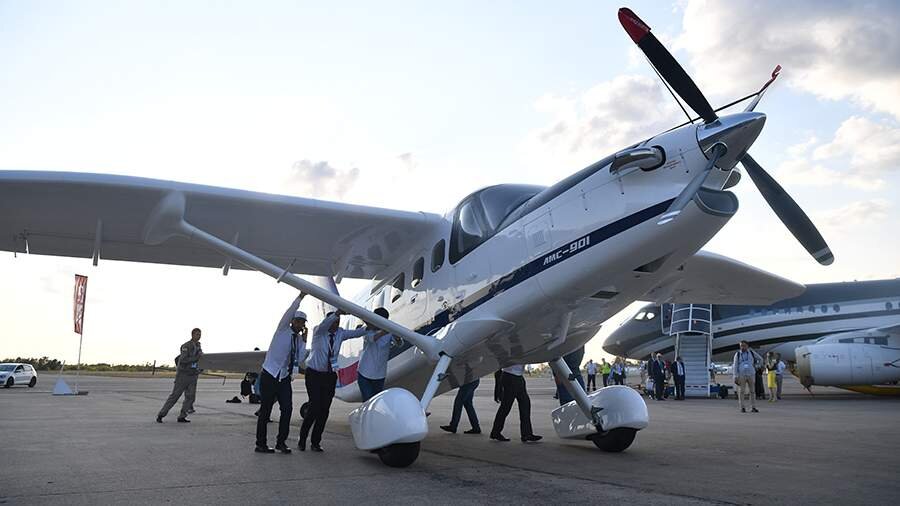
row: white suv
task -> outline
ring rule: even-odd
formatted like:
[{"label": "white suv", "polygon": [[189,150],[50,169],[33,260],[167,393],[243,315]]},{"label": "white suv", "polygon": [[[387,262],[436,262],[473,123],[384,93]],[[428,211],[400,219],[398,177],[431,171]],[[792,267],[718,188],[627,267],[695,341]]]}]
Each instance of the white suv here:
[{"label": "white suv", "polygon": [[27,385],[30,387],[35,387],[37,380],[37,374],[35,370],[30,364],[16,363],[2,363],[0,366],[0,383],[5,389],[17,384],[22,385]]}]

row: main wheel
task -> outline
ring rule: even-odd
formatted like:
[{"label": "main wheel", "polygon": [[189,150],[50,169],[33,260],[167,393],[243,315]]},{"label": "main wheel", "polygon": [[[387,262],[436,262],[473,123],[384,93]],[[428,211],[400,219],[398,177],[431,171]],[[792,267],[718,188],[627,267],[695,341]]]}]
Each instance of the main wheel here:
[{"label": "main wheel", "polygon": [[28,384],[29,387],[32,388],[36,385],[36,377],[32,377],[29,383]]},{"label": "main wheel", "polygon": [[600,434],[596,435],[591,438],[595,445],[602,450],[608,452],[621,452],[628,448],[633,442],[638,429],[626,428],[615,428],[604,434]]},{"label": "main wheel", "polygon": [[417,459],[420,448],[420,441],[413,443],[397,443],[381,449],[378,452],[380,460],[387,466],[400,468],[407,467]]},{"label": "main wheel", "polygon": [[309,410],[309,404],[308,402],[304,402],[301,406],[299,410],[300,418],[305,419],[308,414]]},{"label": "main wheel", "polygon": [[4,386],[4,388],[9,388],[14,385],[14,378],[10,377],[9,377]]}]

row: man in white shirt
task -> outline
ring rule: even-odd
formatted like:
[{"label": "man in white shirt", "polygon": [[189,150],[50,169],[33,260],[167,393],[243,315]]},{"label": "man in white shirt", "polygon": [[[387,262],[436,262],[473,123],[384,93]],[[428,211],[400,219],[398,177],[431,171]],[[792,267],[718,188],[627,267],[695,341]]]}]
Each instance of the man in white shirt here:
[{"label": "man in white shirt", "polygon": [[309,400],[308,411],[301,426],[298,448],[305,452],[307,436],[312,428],[310,440],[312,452],[322,452],[321,439],[334,395],[337,380],[338,360],[341,344],[345,340],[364,336],[372,332],[365,328],[350,330],[340,328],[341,310],[328,314],[314,330],[311,348],[308,355],[305,382]]},{"label": "man in white shirt", "polygon": [[681,357],[679,355],[670,367],[675,386],[675,400],[685,400],[685,368]]},{"label": "man in white shirt", "polygon": [[743,395],[745,391],[750,400],[752,413],[758,412],[755,403],[755,385],[756,369],[762,362],[762,358],[754,351],[750,349],[747,341],[740,341],[740,350],[735,353],[733,361],[733,366],[734,382],[736,386],[741,412],[746,412]]},{"label": "man in white shirt", "polygon": [[587,391],[596,390],[596,384],[597,364],[590,360],[589,360],[585,367],[586,367],[587,377]]},{"label": "man in white shirt", "polygon": [[517,364],[502,369],[495,381],[499,382],[495,385],[495,401],[499,401],[500,405],[496,414],[490,436],[491,439],[503,442],[510,440],[501,434],[514,400],[518,404],[520,423],[520,432],[522,443],[535,442],[541,440],[542,436],[534,435],[530,418],[530,399],[527,393],[525,382],[523,375],[525,365]]},{"label": "man in white shirt", "polygon": [[779,353],[775,369],[777,390],[776,395],[777,400],[781,400],[782,387],[784,372],[786,368],[785,363],[781,359],[781,357]]},{"label": "man in white shirt", "polygon": [[[357,373],[357,382],[364,402],[383,390],[393,335],[370,328],[369,332],[364,338],[364,347],[360,357]],[[384,307],[376,308],[373,312],[384,318],[389,318],[389,313]]]},{"label": "man in white shirt", "polygon": [[[261,405],[258,411],[255,452],[272,453],[276,450],[286,454],[291,453],[286,443],[289,433],[292,410],[292,390],[291,385],[293,369],[301,364],[306,357],[306,338],[307,334],[306,321],[306,314],[298,310],[299,305],[305,294],[301,293],[289,306],[279,322],[265,357],[260,377],[260,387]],[[276,399],[279,404],[280,410],[279,427],[275,449],[267,447],[267,423]]]}]

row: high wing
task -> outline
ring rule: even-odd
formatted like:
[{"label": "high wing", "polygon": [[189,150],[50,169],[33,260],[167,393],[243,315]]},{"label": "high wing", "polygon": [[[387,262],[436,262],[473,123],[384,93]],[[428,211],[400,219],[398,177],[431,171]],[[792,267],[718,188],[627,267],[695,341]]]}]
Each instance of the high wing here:
[{"label": "high wing", "polygon": [[173,238],[157,246],[145,245],[142,233],[150,213],[165,195],[174,191],[184,193],[186,200],[186,219],[193,224],[276,265],[287,267],[293,259],[291,273],[371,279],[402,256],[418,239],[440,225],[444,218],[434,214],[400,211],[302,198],[143,178],[100,174],[28,171],[0,171],[0,250],[49,255],[91,258],[98,249],[101,257],[106,259],[208,267],[223,267],[227,260],[221,255],[182,238]]},{"label": "high wing", "polygon": [[805,291],[805,286],[730,258],[705,251],[700,251],[684,262],[684,265],[639,299],[661,303],[729,304],[742,305],[768,305],[784,299],[797,296]]},{"label": "high wing", "polygon": [[895,325],[885,326],[874,329],[876,333],[890,334],[893,336],[900,337],[900,324]]},{"label": "high wing", "polygon": [[250,352],[210,353],[206,353],[201,357],[198,365],[202,370],[239,373],[252,372],[259,372],[265,359],[266,351],[252,351]]}]

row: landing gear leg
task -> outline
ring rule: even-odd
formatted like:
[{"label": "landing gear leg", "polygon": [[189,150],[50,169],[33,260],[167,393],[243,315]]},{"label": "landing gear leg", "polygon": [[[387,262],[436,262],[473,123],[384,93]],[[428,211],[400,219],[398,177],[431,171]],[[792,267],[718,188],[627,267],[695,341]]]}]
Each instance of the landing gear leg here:
[{"label": "landing gear leg", "polygon": [[564,387],[573,398],[585,417],[601,430],[599,412],[603,409],[592,405],[591,401],[581,384],[577,382],[576,377],[562,357],[548,363],[558,378],[562,378]]}]

